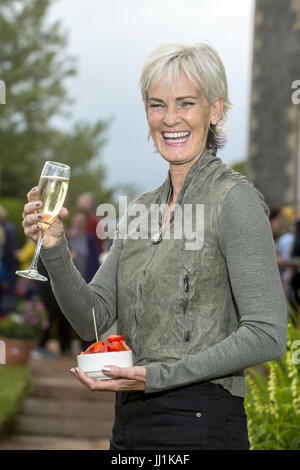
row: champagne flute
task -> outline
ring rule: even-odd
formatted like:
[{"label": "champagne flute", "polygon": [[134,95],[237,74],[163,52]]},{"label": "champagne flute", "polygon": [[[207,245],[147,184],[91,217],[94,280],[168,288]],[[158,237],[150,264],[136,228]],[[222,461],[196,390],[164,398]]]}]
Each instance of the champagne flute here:
[{"label": "champagne flute", "polygon": [[39,194],[38,199],[43,202],[43,206],[39,212],[43,212],[44,216],[40,223],[42,226],[42,230],[38,234],[37,242],[34,256],[31,265],[28,270],[16,271],[17,275],[31,279],[43,281],[47,281],[48,278],[38,273],[37,265],[44,234],[54,221],[62,208],[67,193],[70,175],[70,167],[60,163],[50,161],[46,161],[41,174],[39,184]]}]

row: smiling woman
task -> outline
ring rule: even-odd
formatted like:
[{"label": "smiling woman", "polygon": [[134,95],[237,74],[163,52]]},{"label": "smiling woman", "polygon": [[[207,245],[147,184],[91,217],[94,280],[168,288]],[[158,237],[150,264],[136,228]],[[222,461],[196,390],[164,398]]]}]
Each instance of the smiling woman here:
[{"label": "smiling woman", "polygon": [[228,95],[227,79],[223,63],[213,47],[204,40],[191,46],[181,43],[171,42],[162,44],[149,55],[143,67],[140,82],[140,86],[145,107],[150,110],[154,109],[167,112],[167,104],[161,96],[156,96],[155,91],[164,93],[178,84],[177,92],[182,92],[177,96],[173,96],[178,112],[183,111],[195,106],[198,108],[194,114],[199,113],[199,107],[204,114],[204,108],[212,107],[216,114],[212,118],[208,124],[205,134],[207,138],[207,146],[216,149],[222,147],[224,143],[221,132],[223,126],[227,118],[227,114],[231,106]]},{"label": "smiling woman", "polygon": [[[192,45],[173,43],[163,44],[150,54],[143,68],[140,82],[150,134],[160,155],[169,163],[169,172],[164,182],[157,189],[143,194],[133,201],[121,220],[108,256],[89,285],[84,281],[72,262],[63,231],[63,220],[67,213],[65,207],[45,235],[41,255],[51,280],[52,287],[62,310],[83,340],[95,340],[94,324],[90,314],[94,308],[99,334],[105,333],[117,319],[119,332],[132,352],[134,367],[121,368],[107,363],[102,370],[109,379],[100,382],[88,376],[80,368],[72,370],[76,379],[93,391],[111,390],[116,392],[115,417],[110,450],[154,449],[248,449],[247,419],[244,406],[246,391],[244,369],[280,357],[285,352],[287,327],[286,304],[276,260],[268,209],[263,196],[250,181],[224,164],[216,155],[220,142],[222,126],[230,105],[224,68],[220,58],[209,44],[202,42]],[[151,218],[152,206],[163,208],[158,217],[157,235],[151,240],[152,226],[140,237],[123,235],[123,228],[131,223],[136,211],[143,207],[145,219]],[[36,194],[34,189],[28,193],[28,203],[24,208],[24,226],[26,235],[35,239],[40,228],[35,214]],[[182,226],[191,221],[201,243],[193,244],[185,230],[177,231],[178,219]],[[201,208],[201,217],[193,219],[193,211],[197,213]],[[177,218],[179,208],[183,218]]]},{"label": "smiling woman", "polygon": [[203,92],[195,88],[183,70],[176,81],[170,86],[164,78],[149,87],[149,95],[147,105],[147,115],[150,132],[158,152],[170,163],[176,164],[188,162],[192,162],[202,154],[207,144],[207,138],[210,124],[214,125],[221,119],[223,110],[223,100],[216,98],[211,106],[209,104]]}]

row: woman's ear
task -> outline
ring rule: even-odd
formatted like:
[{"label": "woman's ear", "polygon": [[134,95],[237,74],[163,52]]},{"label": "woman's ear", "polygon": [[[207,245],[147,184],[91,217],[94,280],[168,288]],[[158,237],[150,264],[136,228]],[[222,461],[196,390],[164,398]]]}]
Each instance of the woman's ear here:
[{"label": "woman's ear", "polygon": [[224,106],[224,99],[220,97],[216,97],[212,105],[211,104],[210,115],[210,123],[213,125],[215,125],[222,119]]}]

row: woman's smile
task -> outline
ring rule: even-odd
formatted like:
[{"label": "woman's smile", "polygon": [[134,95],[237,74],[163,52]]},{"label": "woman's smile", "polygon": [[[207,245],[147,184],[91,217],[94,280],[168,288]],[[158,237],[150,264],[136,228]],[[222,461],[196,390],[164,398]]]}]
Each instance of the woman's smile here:
[{"label": "woman's smile", "polygon": [[162,135],[166,145],[174,146],[178,146],[185,145],[188,141],[191,132],[187,131],[183,131],[183,132],[178,131],[176,132],[162,132]]}]

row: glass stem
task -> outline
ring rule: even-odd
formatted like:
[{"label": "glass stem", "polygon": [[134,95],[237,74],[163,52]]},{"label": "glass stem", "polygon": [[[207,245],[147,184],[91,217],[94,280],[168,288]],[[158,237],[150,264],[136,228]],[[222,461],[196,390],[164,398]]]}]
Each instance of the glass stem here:
[{"label": "glass stem", "polygon": [[37,242],[35,251],[33,259],[30,267],[29,270],[33,270],[37,271],[37,265],[40,252],[44,235],[44,233],[42,234],[41,230],[38,234]]}]

